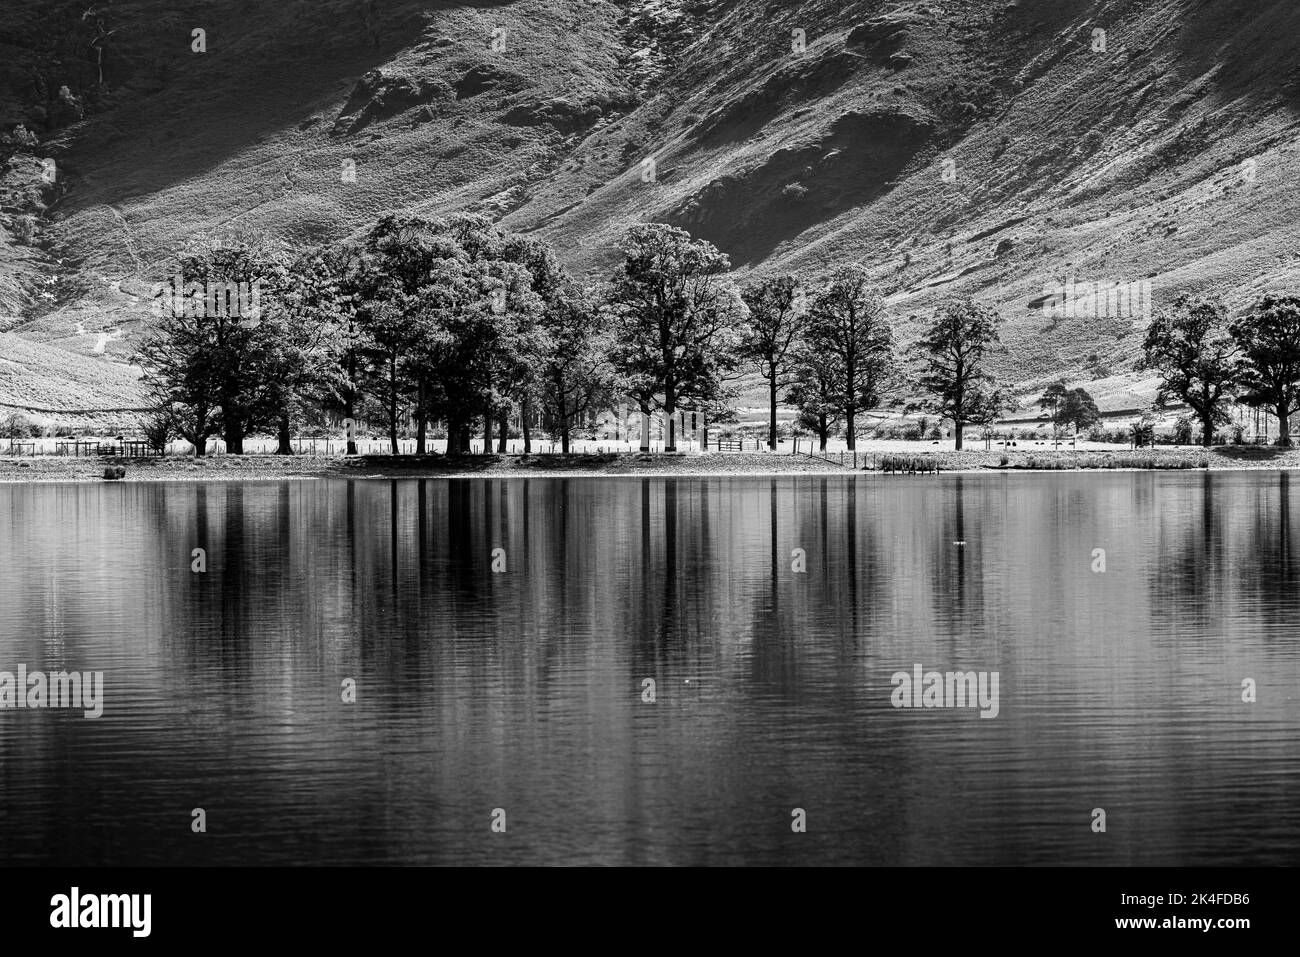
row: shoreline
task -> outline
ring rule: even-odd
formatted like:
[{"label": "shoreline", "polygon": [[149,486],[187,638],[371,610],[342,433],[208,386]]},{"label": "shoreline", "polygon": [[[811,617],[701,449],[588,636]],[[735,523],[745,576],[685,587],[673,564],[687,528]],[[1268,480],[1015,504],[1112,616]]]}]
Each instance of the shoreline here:
[{"label": "shoreline", "polygon": [[[104,482],[284,481],[288,480],[438,478],[747,478],[831,475],[1037,474],[1130,471],[1285,471],[1300,468],[1300,449],[1228,446],[1209,450],[1174,448],[1148,450],[986,451],[918,449],[911,453],[859,451],[860,467],[804,455],[757,453],[554,455],[474,456],[454,459],[377,456],[342,457],[266,455],[144,458],[0,457],[0,484],[38,484]],[[104,478],[106,466],[126,469],[123,479]]]}]

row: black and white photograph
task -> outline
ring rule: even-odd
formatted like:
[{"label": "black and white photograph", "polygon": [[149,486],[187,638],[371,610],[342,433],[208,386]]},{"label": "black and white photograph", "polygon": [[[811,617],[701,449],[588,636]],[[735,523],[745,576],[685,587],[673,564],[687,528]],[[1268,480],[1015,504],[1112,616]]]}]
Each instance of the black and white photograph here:
[{"label": "black and white photograph", "polygon": [[1300,385],[1300,2],[1259,0],[0,0],[0,879],[30,895],[4,921],[72,942],[202,942],[174,895],[198,882],[249,907],[319,880],[321,921],[355,889],[424,885],[436,869],[862,869],[906,910],[929,881],[1052,891],[1050,905],[977,904],[1013,943],[1037,912],[1062,934],[1246,946],[1261,928],[1246,879],[1300,863]]}]

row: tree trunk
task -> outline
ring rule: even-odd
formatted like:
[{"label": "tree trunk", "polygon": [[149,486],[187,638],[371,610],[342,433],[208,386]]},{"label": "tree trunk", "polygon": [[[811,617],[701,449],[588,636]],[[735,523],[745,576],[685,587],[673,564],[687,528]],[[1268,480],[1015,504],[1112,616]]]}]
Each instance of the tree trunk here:
[{"label": "tree trunk", "polygon": [[650,451],[650,423],[649,419],[650,415],[648,404],[643,402],[640,406],[641,418],[640,441],[640,451],[644,453]]},{"label": "tree trunk", "polygon": [[524,454],[531,454],[531,425],[530,421],[532,412],[531,399],[530,395],[525,395],[522,401],[521,410],[521,428],[523,440]]},{"label": "tree trunk", "polygon": [[[348,383],[345,393],[344,414],[346,419],[351,419],[355,424],[355,392],[353,384],[356,378],[356,361],[354,355],[349,355],[347,362]],[[355,439],[355,431],[348,434],[345,454],[351,456],[357,455],[358,451]]]},{"label": "tree trunk", "polygon": [[242,423],[236,421],[226,426],[224,434],[227,454],[243,455],[243,432]]},{"label": "tree trunk", "polygon": [[489,409],[483,413],[484,425],[484,445],[483,454],[491,454],[492,430],[492,411]]},{"label": "tree trunk", "polygon": [[502,412],[499,418],[498,425],[499,434],[497,450],[499,454],[505,454],[508,450],[509,419],[508,412]]},{"label": "tree trunk", "polygon": [[819,450],[824,453],[827,448],[829,433],[829,427],[826,415],[819,415],[818,422]]},{"label": "tree trunk", "polygon": [[398,397],[396,366],[396,357],[390,357],[390,377],[388,393],[388,404],[389,433],[391,453],[395,455],[399,454],[397,419]]},{"label": "tree trunk", "polygon": [[422,456],[427,454],[426,392],[426,385],[422,377],[418,385],[416,411],[417,419],[416,454]]},{"label": "tree trunk", "polygon": [[963,449],[964,427],[963,421],[959,419],[954,419],[955,450],[959,451]]},{"label": "tree trunk", "polygon": [[856,408],[850,405],[846,410],[846,436],[847,448],[850,452],[855,450],[855,432]]},{"label": "tree trunk", "polygon": [[1276,411],[1278,422],[1278,428],[1279,432],[1277,441],[1277,445],[1281,447],[1290,447],[1291,443],[1289,431],[1289,410],[1286,404],[1278,406]]},{"label": "tree trunk", "polygon": [[667,421],[668,430],[665,451],[672,454],[676,451],[676,409],[675,405],[676,397],[675,387],[672,383],[665,387],[665,403],[664,410]]},{"label": "tree trunk", "polygon": [[769,380],[769,398],[770,402],[769,429],[769,449],[775,452],[777,448],[777,378],[774,371]]},{"label": "tree trunk", "polygon": [[194,448],[196,458],[206,457],[206,442],[209,434],[207,429],[208,415],[206,407],[196,415],[195,439],[187,436]]},{"label": "tree trunk", "polygon": [[293,455],[293,450],[291,445],[290,426],[289,414],[285,413],[280,415],[278,422],[278,446],[276,455]]},{"label": "tree trunk", "polygon": [[1201,416],[1202,428],[1202,446],[1209,449],[1213,443],[1213,422],[1212,415],[1208,413]]}]

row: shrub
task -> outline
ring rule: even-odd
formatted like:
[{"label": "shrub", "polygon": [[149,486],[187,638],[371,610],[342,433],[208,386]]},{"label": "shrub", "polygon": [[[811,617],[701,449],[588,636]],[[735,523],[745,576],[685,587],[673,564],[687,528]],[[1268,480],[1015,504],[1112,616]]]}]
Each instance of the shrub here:
[{"label": "shrub", "polygon": [[32,245],[37,233],[37,222],[34,216],[26,215],[19,215],[12,219],[10,227],[15,243],[19,245]]},{"label": "shrub", "polygon": [[40,144],[39,138],[20,123],[9,134],[0,134],[0,145],[8,146],[17,151],[34,151]]},{"label": "shrub", "polygon": [[884,455],[879,459],[878,470],[882,472],[916,473],[939,472],[939,465],[937,460],[927,456],[908,456]]},{"label": "shrub", "polygon": [[904,423],[883,425],[876,427],[871,434],[873,438],[879,439],[896,440],[913,438],[915,433],[915,427]]}]

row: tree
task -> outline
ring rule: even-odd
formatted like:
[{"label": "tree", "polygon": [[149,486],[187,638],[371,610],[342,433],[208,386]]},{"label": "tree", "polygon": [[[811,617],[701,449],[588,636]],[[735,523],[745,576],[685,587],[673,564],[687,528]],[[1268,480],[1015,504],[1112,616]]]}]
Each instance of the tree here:
[{"label": "tree", "polygon": [[357,303],[358,351],[372,391],[380,397],[393,451],[398,450],[398,422],[414,396],[418,452],[424,452],[425,421],[438,414],[448,423],[448,454],[468,452],[470,425],[479,417],[484,425],[485,452],[489,452],[493,421],[503,417],[533,376],[531,359],[538,355],[536,320],[543,303],[533,288],[536,278],[522,262],[510,261],[522,247],[483,216],[461,214],[442,220],[387,216],[369,231],[348,283]]},{"label": "tree", "polygon": [[640,423],[640,452],[650,451],[650,435],[649,422],[656,398],[657,385],[651,363],[647,361],[643,344],[638,337],[640,320],[638,316],[610,302],[610,294],[606,292],[604,309],[611,334],[609,357],[613,368],[621,384],[622,392],[631,399],[639,411]]},{"label": "tree", "polygon": [[1203,446],[1212,446],[1215,426],[1228,421],[1228,405],[1236,390],[1238,374],[1238,343],[1230,332],[1226,308],[1217,299],[1182,295],[1169,308],[1158,311],[1148,328],[1137,369],[1156,371],[1162,377],[1156,398],[1160,404],[1175,399],[1187,405],[1201,423]]},{"label": "tree", "polygon": [[1300,406],[1300,297],[1266,295],[1248,313],[1230,325],[1230,332],[1240,350],[1239,381],[1246,404],[1265,406],[1277,416],[1279,429],[1278,446],[1291,446],[1289,418]]},{"label": "tree", "polygon": [[[551,249],[543,243],[525,236],[510,234],[505,238],[503,258],[507,261],[516,263],[524,267],[530,275],[532,292],[540,299],[541,311],[534,317],[538,323],[521,331],[535,340],[533,344],[539,355],[545,350],[547,341],[541,322],[547,310],[559,308],[566,294],[572,287],[572,281]],[[517,396],[520,412],[520,420],[525,454],[531,453],[531,426],[535,411],[535,402],[539,400],[539,378],[534,363],[526,363],[522,370],[524,374],[517,386]]]},{"label": "tree", "polygon": [[[315,282],[321,285],[315,306],[329,311],[329,319],[336,331],[337,367],[325,375],[334,385],[325,402],[340,411],[344,419],[356,423],[362,398],[360,356],[361,335],[357,320],[356,278],[359,274],[362,251],[357,243],[347,242],[318,249],[314,258]],[[355,428],[347,431],[345,455],[357,455]]]},{"label": "tree", "polygon": [[428,353],[438,330],[428,307],[435,298],[427,291],[446,260],[465,259],[464,254],[436,223],[420,218],[385,216],[366,233],[352,262],[343,289],[355,308],[354,334],[350,346],[353,388],[363,388],[377,397],[393,455],[399,451],[398,434],[402,413],[413,393],[421,392],[416,403],[416,418],[424,415],[422,387]]},{"label": "tree", "polygon": [[837,413],[843,416],[848,450],[855,450],[857,413],[877,408],[889,387],[893,366],[892,334],[887,322],[883,297],[872,284],[866,270],[858,265],[850,265],[833,274],[826,288],[815,297],[809,309],[806,337],[808,350],[827,359],[821,367],[829,376],[832,387],[831,400]]},{"label": "tree", "polygon": [[143,340],[132,359],[143,369],[146,393],[153,404],[165,411],[176,432],[193,446],[196,457],[205,456],[207,440],[217,431],[217,406],[215,372],[211,359],[214,349],[205,318],[194,312],[188,314],[182,303],[178,308],[166,308],[155,321],[152,331]]},{"label": "tree", "polygon": [[350,305],[342,287],[341,277],[327,259],[318,254],[306,254],[289,266],[281,294],[274,297],[263,311],[263,322],[270,341],[270,350],[267,358],[269,395],[278,439],[277,454],[291,454],[291,430],[293,421],[301,419],[310,407],[320,407],[337,395],[344,382],[341,360],[348,343],[347,333]]},{"label": "tree", "polygon": [[277,329],[262,321],[261,301],[278,297],[285,287],[283,266],[277,254],[258,243],[215,244],[179,257],[176,295],[171,284],[159,284],[154,291],[157,317],[153,332],[141,345],[136,356],[145,373],[146,388],[157,407],[169,409],[178,433],[192,443],[197,455],[203,455],[208,437],[222,432],[229,453],[242,454],[244,437],[269,422],[275,407],[273,385]]},{"label": "tree", "polygon": [[1089,393],[1080,387],[1065,393],[1060,403],[1057,413],[1057,420],[1060,425],[1072,427],[1076,438],[1080,431],[1085,431],[1101,420],[1101,414],[1095,402]]},{"label": "tree", "polygon": [[994,310],[966,300],[949,300],[938,309],[931,325],[915,347],[924,365],[919,384],[933,397],[926,405],[932,412],[953,420],[957,451],[962,449],[964,424],[986,424],[998,416],[1008,405],[1007,396],[983,366],[987,356],[1001,348],[998,332],[1002,319]]},{"label": "tree", "polygon": [[541,319],[543,338],[540,357],[540,394],[543,409],[559,435],[563,454],[569,454],[571,426],[584,415],[610,400],[616,387],[616,377],[610,357],[611,346],[607,324],[608,314],[600,310],[589,294],[573,283],[554,291]]},{"label": "tree", "polygon": [[676,413],[682,400],[706,401],[719,390],[719,380],[736,363],[737,329],[746,309],[735,287],[722,277],[731,268],[727,256],[705,241],[692,239],[686,231],[661,224],[633,225],[620,244],[624,256],[608,294],[610,304],[620,316],[620,332],[628,336],[614,357],[622,374],[642,388],[650,385],[668,421],[667,452],[676,452]]},{"label": "tree", "polygon": [[537,325],[537,319],[544,306],[532,288],[532,275],[520,264],[502,260],[483,260],[472,264],[479,274],[478,287],[488,300],[473,327],[480,338],[475,352],[476,364],[469,369],[477,375],[484,401],[485,431],[485,452],[490,451],[490,422],[499,420],[499,452],[505,452],[507,437],[507,416],[513,404],[525,395],[535,379],[535,361],[542,351],[543,334]]},{"label": "tree", "polygon": [[748,310],[748,318],[742,329],[739,347],[740,356],[751,363],[767,382],[769,395],[769,449],[777,450],[777,414],[778,388],[790,385],[789,375],[792,370],[793,350],[807,327],[807,314],[803,307],[798,278],[789,275],[775,277],[743,287],[740,294]]},{"label": "tree", "polygon": [[32,422],[24,415],[18,412],[9,412],[0,419],[0,436],[12,440],[33,438]]},{"label": "tree", "polygon": [[419,353],[418,331],[407,315],[418,303],[416,297],[390,290],[369,301],[362,314],[363,337],[360,351],[369,388],[379,397],[382,419],[388,434],[392,454],[398,454],[401,411],[411,393],[416,387],[416,369],[414,362]]},{"label": "tree", "polygon": [[818,436],[820,451],[825,452],[830,435],[838,425],[842,408],[839,390],[840,373],[832,357],[816,352],[806,344],[797,348],[793,357],[794,382],[785,399],[798,409],[798,423]]},{"label": "tree", "polygon": [[1059,434],[1060,419],[1058,414],[1062,403],[1068,391],[1063,381],[1057,381],[1048,387],[1038,401],[1039,407],[1047,411],[1052,422],[1054,442]]},{"label": "tree", "polygon": [[[180,259],[180,274],[186,282],[185,310],[200,313],[203,327],[210,340],[209,356],[222,434],[228,454],[242,454],[244,439],[272,422],[276,409],[273,382],[278,326],[263,321],[261,301],[279,298],[287,284],[283,261],[279,253],[257,241],[240,241],[225,245],[214,245]],[[231,308],[231,293],[239,297],[240,308]]]}]

